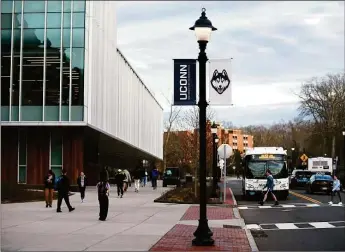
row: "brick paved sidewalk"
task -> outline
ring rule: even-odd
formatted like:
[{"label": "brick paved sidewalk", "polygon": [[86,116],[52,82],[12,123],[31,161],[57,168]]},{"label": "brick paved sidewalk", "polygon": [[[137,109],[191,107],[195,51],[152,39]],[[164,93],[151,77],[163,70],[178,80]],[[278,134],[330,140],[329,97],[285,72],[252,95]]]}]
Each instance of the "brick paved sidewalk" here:
[{"label": "brick paved sidewalk", "polygon": [[[197,246],[192,246],[192,241],[194,238],[193,234],[197,228],[197,226],[189,225],[177,224],[156,243],[149,251],[216,251],[245,252],[252,251],[247,235],[246,230],[239,228],[225,228],[223,227],[211,228],[215,242],[215,246],[207,246],[203,247]],[[234,200],[231,189],[227,187],[227,199],[225,204],[232,207],[220,206],[207,206],[207,217],[209,221],[216,220],[223,220],[236,219],[233,208],[237,206],[236,200]],[[199,220],[199,206],[190,206],[180,220]]]},{"label": "brick paved sidewalk", "polygon": [[215,246],[207,246],[203,247],[197,246],[192,246],[192,241],[194,238],[193,234],[197,227],[196,226],[186,225],[177,224],[152,247],[149,251],[218,251],[241,252],[247,252],[252,251],[248,241],[245,230],[237,228],[211,228],[215,242]]},{"label": "brick paved sidewalk", "polygon": [[[233,209],[231,208],[220,207],[214,206],[207,206],[207,216],[208,220],[218,220],[233,219],[234,217]],[[187,210],[183,216],[182,216],[181,220],[198,220],[200,215],[199,206],[192,206],[187,209]]]}]

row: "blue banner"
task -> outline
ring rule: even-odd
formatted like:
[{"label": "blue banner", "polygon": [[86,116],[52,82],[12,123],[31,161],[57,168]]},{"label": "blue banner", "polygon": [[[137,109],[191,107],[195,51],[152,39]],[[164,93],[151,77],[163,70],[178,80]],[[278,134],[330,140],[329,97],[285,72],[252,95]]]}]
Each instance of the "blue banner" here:
[{"label": "blue banner", "polygon": [[187,105],[187,106],[196,105],[196,59],[174,59],[174,105],[182,106]]}]

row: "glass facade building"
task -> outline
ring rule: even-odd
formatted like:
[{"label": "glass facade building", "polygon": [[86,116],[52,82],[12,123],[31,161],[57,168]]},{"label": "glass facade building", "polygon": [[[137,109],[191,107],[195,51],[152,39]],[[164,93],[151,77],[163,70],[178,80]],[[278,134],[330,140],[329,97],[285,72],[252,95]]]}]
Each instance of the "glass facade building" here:
[{"label": "glass facade building", "polygon": [[2,0],[1,7],[1,121],[26,122],[58,122],[83,121],[84,101],[84,65],[85,43],[85,1],[24,1]]}]

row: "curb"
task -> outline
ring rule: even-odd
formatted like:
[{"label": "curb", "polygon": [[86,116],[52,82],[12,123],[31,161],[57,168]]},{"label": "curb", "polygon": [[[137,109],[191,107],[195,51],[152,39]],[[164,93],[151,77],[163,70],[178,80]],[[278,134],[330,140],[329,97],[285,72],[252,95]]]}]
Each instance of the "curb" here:
[{"label": "curb", "polygon": [[231,188],[228,188],[231,194],[233,202],[235,207],[237,206],[237,202],[234,196],[233,192]]},{"label": "curb", "polygon": [[[250,247],[252,252],[258,252],[259,250],[257,246],[254,238],[251,233],[249,229],[247,229],[244,225],[243,229],[245,230]],[[242,218],[241,217],[240,213],[237,207],[237,202],[234,196],[233,192],[231,188],[229,188],[230,193],[231,193],[234,204],[233,211],[234,212],[234,216],[239,219],[242,219],[244,224],[244,219]]]}]

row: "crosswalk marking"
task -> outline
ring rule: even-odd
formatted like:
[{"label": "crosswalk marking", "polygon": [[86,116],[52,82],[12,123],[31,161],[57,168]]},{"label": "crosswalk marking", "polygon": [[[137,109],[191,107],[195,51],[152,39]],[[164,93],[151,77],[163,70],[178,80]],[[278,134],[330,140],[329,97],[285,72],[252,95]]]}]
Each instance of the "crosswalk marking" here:
[{"label": "crosswalk marking", "polygon": [[340,205],[336,204],[334,205],[323,204],[307,203],[296,203],[294,204],[283,204],[275,206],[276,205],[263,205],[265,206],[257,205],[241,205],[237,208],[240,210],[257,209],[268,209],[287,208],[306,207],[345,207],[345,205]]},{"label": "crosswalk marking", "polygon": [[295,223],[281,223],[253,224],[249,224],[245,226],[247,229],[254,230],[267,230],[265,231],[272,230],[282,230],[303,229],[318,229],[339,228],[345,228],[345,221],[332,221],[328,222],[315,222]]},{"label": "crosswalk marking", "polygon": [[316,222],[314,223],[310,223],[310,225],[314,226],[316,228],[330,228],[335,227],[327,222]]}]

